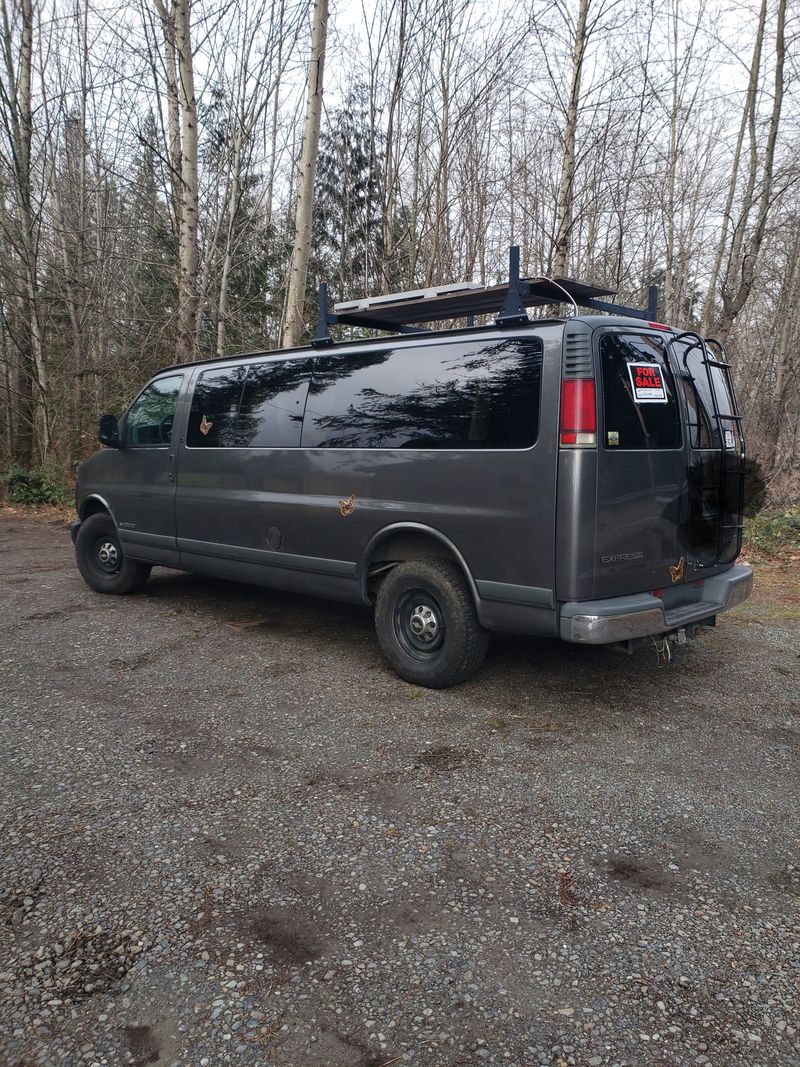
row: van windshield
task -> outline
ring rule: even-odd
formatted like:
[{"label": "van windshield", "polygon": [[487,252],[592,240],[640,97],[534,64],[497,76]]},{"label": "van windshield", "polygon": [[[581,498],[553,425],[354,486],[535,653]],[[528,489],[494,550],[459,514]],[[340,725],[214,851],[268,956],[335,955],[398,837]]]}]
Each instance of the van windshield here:
[{"label": "van windshield", "polygon": [[668,362],[664,342],[660,336],[646,333],[610,332],[603,335],[600,342],[605,447],[610,450],[674,449],[681,446],[680,416],[675,394],[675,386]]}]

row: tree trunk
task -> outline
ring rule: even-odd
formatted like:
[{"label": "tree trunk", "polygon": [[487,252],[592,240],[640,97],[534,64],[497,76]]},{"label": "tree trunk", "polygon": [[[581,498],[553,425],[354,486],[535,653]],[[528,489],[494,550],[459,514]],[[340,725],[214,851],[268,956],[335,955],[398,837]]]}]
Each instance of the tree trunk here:
[{"label": "tree trunk", "polygon": [[301,153],[295,221],[295,236],[291,262],[287,302],[286,318],[282,339],[282,347],[294,347],[299,344],[304,330],[305,294],[310,253],[313,198],[320,133],[323,95],[323,82],[328,13],[328,0],[315,0],[307,90],[307,104]]},{"label": "tree trunk", "polygon": [[760,67],[767,10],[766,0],[762,0],[750,71],[748,86],[731,167],[731,175],[721,222],[721,229],[704,307],[702,321],[703,334],[708,333],[712,324],[717,285],[727,244],[728,234],[732,213],[744,138],[750,115],[754,113]]},{"label": "tree trunk", "polygon": [[[784,89],[785,32],[786,0],[779,0],[777,12],[776,40],[775,81],[773,104],[767,141],[764,151],[756,222],[744,253],[740,256],[741,244],[734,243],[722,289],[723,308],[717,332],[719,337],[724,341],[728,338],[732,327],[752,291],[758,258],[765,234],[769,211],[772,204],[772,195],[775,152],[781,114]],[[752,195],[748,195],[739,225],[742,236],[753,204]],[[756,176],[757,160],[751,164],[751,179]],[[755,120],[755,109],[751,113],[751,122]],[[738,272],[738,282],[733,278]]]},{"label": "tree trunk", "polygon": [[190,23],[191,0],[175,0],[175,37],[179,84],[179,99],[181,114],[181,205],[179,251],[178,323],[177,352],[178,362],[188,362],[196,357],[196,334],[199,298],[197,280],[198,252],[198,153],[197,108],[195,95]]},{"label": "tree trunk", "polygon": [[18,70],[14,71],[11,47],[11,27],[6,2],[2,6],[5,62],[7,78],[9,133],[12,144],[14,191],[22,268],[18,286],[23,314],[23,338],[21,347],[26,365],[22,367],[22,377],[30,386],[31,460],[39,465],[47,459],[50,447],[49,393],[43,346],[38,277],[38,220],[33,204],[31,155],[33,131],[32,90],[33,0],[20,0],[21,32]]},{"label": "tree trunk", "polygon": [[587,42],[586,29],[589,0],[580,0],[572,56],[572,68],[563,144],[562,166],[556,205],[555,236],[552,263],[552,275],[557,276],[566,275],[572,217],[572,203],[576,164],[575,147],[582,74]]},{"label": "tree trunk", "polygon": [[167,11],[162,0],[155,0],[157,10],[161,21],[164,43],[164,66],[166,87],[168,154],[170,169],[170,215],[175,235],[178,237],[180,232],[182,173],[182,160],[178,74],[176,68],[176,36],[175,11]]}]

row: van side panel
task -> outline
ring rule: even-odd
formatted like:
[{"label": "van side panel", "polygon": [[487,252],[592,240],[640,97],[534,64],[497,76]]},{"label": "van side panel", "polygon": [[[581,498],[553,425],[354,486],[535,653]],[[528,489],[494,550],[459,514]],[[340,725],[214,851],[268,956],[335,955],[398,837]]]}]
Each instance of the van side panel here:
[{"label": "van side panel", "polygon": [[[438,450],[386,448],[181,448],[178,462],[177,528],[181,565],[191,570],[342,599],[360,599],[363,593],[359,573],[366,547],[383,529],[405,522],[431,527],[457,546],[478,588],[480,620],[489,628],[532,633],[556,634],[553,580],[556,441],[562,327],[557,325],[535,332],[543,343],[539,437],[532,448],[515,450]],[[496,343],[499,334],[493,330],[486,338]]]}]

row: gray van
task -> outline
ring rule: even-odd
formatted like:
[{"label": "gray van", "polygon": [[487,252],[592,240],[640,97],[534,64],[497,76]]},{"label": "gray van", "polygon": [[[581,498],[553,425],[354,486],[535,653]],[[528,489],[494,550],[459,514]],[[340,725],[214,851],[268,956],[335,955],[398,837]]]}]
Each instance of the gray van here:
[{"label": "gray van", "polygon": [[[727,361],[718,343],[654,322],[653,295],[647,312],[603,302],[610,291],[567,279],[520,279],[514,249],[508,285],[447,287],[337,306],[331,315],[322,290],[320,326],[310,348],[242,355],[165,368],[149,381],[120,420],[103,415],[99,438],[107,447],[84,462],[78,471],[73,539],[81,575],[95,591],[120,594],[138,591],[155,565],[374,606],[378,641],[387,660],[403,679],[426,687],[447,687],[469,677],[482,663],[491,630],[561,638],[569,642],[624,645],[650,638],[666,650],[750,595],[753,571],[735,562],[741,547],[744,444]],[[329,327],[337,322],[390,331],[392,336],[332,344]],[[419,323],[482,316],[497,312],[493,324],[427,331]],[[570,318],[530,319],[525,308],[567,301],[575,306]],[[603,313],[578,315],[577,303]]]}]

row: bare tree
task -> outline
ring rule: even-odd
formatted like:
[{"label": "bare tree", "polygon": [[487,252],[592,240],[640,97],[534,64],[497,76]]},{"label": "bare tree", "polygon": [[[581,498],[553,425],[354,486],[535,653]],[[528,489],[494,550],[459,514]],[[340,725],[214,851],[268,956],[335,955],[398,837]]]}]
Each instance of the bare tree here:
[{"label": "bare tree", "polygon": [[299,344],[304,328],[305,295],[310,252],[313,199],[319,143],[322,110],[324,65],[327,34],[328,6],[327,0],[315,0],[312,25],[311,50],[308,72],[306,113],[300,163],[295,216],[295,234],[290,269],[285,322],[281,343],[285,347],[293,347]]},{"label": "bare tree", "polygon": [[[17,340],[21,358],[19,387],[27,396],[29,411],[22,413],[31,428],[29,457],[40,465],[47,457],[50,445],[50,418],[48,406],[48,383],[44,357],[39,276],[39,212],[34,202],[32,144],[34,130],[32,96],[34,14],[32,0],[20,0],[18,9],[10,9],[7,0],[2,0],[2,44],[6,78],[0,86],[0,104],[2,108],[2,122],[9,150],[15,214],[11,239],[19,272],[16,279],[17,295],[21,309],[20,330]],[[15,31],[18,22],[19,46],[15,57]]]},{"label": "bare tree", "polygon": [[[751,81],[745,106],[750,130],[751,148],[745,193],[739,218],[733,237],[721,290],[723,307],[717,329],[720,339],[726,340],[736,319],[752,291],[758,258],[765,235],[769,212],[772,205],[776,147],[783,103],[784,87],[786,0],[778,0],[776,17],[774,91],[766,143],[762,152],[758,152],[756,144],[756,102]],[[760,62],[765,21],[760,17],[753,64]],[[755,213],[755,223],[747,240],[746,229],[753,213]]]}]

